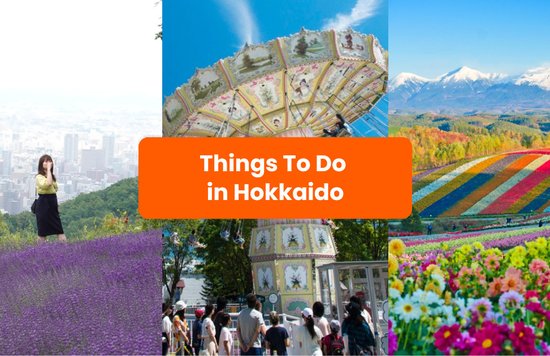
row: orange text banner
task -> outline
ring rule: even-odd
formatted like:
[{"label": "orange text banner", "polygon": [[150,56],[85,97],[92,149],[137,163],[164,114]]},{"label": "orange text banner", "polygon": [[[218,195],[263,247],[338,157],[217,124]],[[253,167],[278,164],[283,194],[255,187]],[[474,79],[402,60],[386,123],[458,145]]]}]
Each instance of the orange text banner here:
[{"label": "orange text banner", "polygon": [[156,219],[233,218],[369,218],[395,219],[407,217],[411,213],[412,199],[412,150],[410,142],[403,138],[152,138],[145,138],[139,144],[139,211],[143,217]]}]

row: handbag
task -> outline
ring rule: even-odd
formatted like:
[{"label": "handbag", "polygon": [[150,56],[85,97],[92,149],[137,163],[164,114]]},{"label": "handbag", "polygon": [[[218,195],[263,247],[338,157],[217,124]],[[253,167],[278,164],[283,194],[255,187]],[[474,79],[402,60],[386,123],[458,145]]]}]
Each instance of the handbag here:
[{"label": "handbag", "polygon": [[33,203],[32,204],[30,209],[33,214],[36,214],[36,210],[38,198],[37,190],[35,187],[35,199]]}]

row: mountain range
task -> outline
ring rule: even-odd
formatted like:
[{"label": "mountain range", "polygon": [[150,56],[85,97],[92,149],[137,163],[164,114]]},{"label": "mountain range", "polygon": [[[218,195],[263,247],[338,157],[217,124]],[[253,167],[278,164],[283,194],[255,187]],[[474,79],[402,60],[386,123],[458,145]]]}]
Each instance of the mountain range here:
[{"label": "mountain range", "polygon": [[432,79],[425,78],[412,73],[401,73],[391,80],[388,87],[389,109],[391,113],[416,112],[434,111],[439,112],[466,113],[483,111],[500,112],[509,112],[531,110],[550,110],[550,67],[540,67],[531,69],[519,76],[510,76],[498,73],[484,73],[468,67],[464,66]]}]

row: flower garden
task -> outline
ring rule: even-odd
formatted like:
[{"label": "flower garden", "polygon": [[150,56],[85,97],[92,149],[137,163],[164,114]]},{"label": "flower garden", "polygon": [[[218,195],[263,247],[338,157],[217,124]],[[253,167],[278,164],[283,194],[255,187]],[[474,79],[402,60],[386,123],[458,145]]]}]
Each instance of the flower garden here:
[{"label": "flower garden", "polygon": [[66,244],[60,243],[49,243],[20,250],[0,252],[0,349],[3,354],[158,354],[161,347],[159,330],[161,310],[161,234],[157,231],[124,235]]},{"label": "flower garden", "polygon": [[390,241],[389,252],[389,291],[390,307],[389,354],[499,354],[550,355],[550,262],[550,228],[529,228],[491,233],[460,234],[455,236],[428,240],[414,238],[406,242],[396,239]]},{"label": "flower garden", "polygon": [[535,150],[495,155],[459,163],[415,175],[413,187],[413,204],[422,217],[427,217],[490,214],[542,212],[550,206],[550,151],[544,150]]}]

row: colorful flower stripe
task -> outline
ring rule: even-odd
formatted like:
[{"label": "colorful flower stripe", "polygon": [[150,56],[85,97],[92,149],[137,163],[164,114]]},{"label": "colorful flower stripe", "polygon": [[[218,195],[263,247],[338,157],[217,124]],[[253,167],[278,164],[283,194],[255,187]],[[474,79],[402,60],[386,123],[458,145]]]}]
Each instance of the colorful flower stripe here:
[{"label": "colorful flower stripe", "polygon": [[430,184],[421,189],[417,191],[413,194],[413,203],[415,203],[421,199],[437,190],[471,168],[480,163],[494,156],[487,156],[489,157],[484,157],[473,160],[460,166],[451,172],[439,178]]},{"label": "colorful flower stripe", "polygon": [[532,211],[540,211],[540,212],[544,211],[545,205],[547,206],[550,205],[550,187],[548,187],[543,193],[539,195],[523,208],[520,212],[521,213],[528,213]]},{"label": "colorful flower stripe", "polygon": [[[489,169],[501,160],[507,156],[495,156],[473,167],[455,179],[451,182],[432,194],[418,202],[415,206],[422,217],[437,216],[442,212],[453,206],[456,202],[464,199],[468,195],[493,177]],[[431,203],[431,205],[424,207],[426,203]]]},{"label": "colorful flower stripe", "polygon": [[[536,235],[537,237],[544,236],[550,236],[550,228],[536,228],[533,228],[492,233],[488,234],[483,234],[473,237],[455,239],[444,241],[449,248],[451,249],[476,242],[484,243],[485,242],[493,241],[516,236],[522,236],[529,239],[531,235]],[[431,251],[436,251],[441,250],[441,242],[433,242],[414,246],[407,247],[407,251],[413,253],[425,253]]]},{"label": "colorful flower stripe", "polygon": [[492,248],[506,249],[512,247],[518,246],[526,242],[530,241],[535,240],[540,237],[548,237],[550,234],[528,234],[530,235],[519,236],[515,236],[507,238],[497,240],[482,242],[483,246],[487,249]]},{"label": "colorful flower stripe", "polygon": [[505,158],[497,162],[487,169],[485,173],[492,174],[491,179],[478,187],[468,195],[458,200],[456,204],[449,209],[443,212],[442,216],[458,216],[475,204],[478,201],[509,178],[501,173],[510,170],[510,175],[523,168],[530,162],[536,158],[535,156],[525,155],[506,155]]},{"label": "colorful flower stripe", "polygon": [[[492,191],[480,200],[469,209],[462,215],[477,215],[486,208],[497,199],[530,174],[536,169],[542,165],[548,160],[550,156],[540,156],[531,162],[521,170],[516,173],[509,179],[505,182]],[[513,171],[508,173],[514,173]]]},{"label": "colorful flower stripe", "polygon": [[440,168],[436,168],[430,171],[430,173],[428,174],[419,181],[413,183],[413,191],[417,191],[430,184],[446,174],[452,171],[463,164],[464,164],[464,161],[460,161],[453,164],[448,165]]},{"label": "colorful flower stripe", "polygon": [[[467,197],[474,191],[494,177],[495,173],[503,169],[500,163],[504,158],[508,159],[507,156],[502,155],[493,158],[479,164],[466,172],[436,192],[441,198],[428,207],[421,211],[420,216],[424,217],[433,216],[438,216],[453,206],[459,201],[469,200]],[[483,169],[484,165],[487,168]],[[452,190],[455,186],[457,188]]]},{"label": "colorful flower stripe", "polygon": [[534,172],[499,199],[502,200],[508,197],[511,202],[510,206],[506,209],[505,213],[514,213],[521,210],[534,199],[545,191],[550,185],[550,161],[549,161]]},{"label": "colorful flower stripe", "polygon": [[413,181],[414,183],[441,169],[445,168],[446,166],[444,167],[437,167],[430,169],[425,170],[417,172],[413,172]]},{"label": "colorful flower stripe", "polygon": [[518,180],[517,183],[511,186],[500,196],[484,209],[481,212],[481,214],[495,214],[504,212],[517,200],[527,193],[543,180],[550,175],[550,155],[544,155],[532,163],[534,164],[538,160],[540,164],[537,166],[533,165],[532,169],[526,169],[517,174],[524,177]]},{"label": "colorful flower stripe", "polygon": [[[550,172],[548,172],[546,176],[540,183],[535,186],[525,194],[519,199],[518,199],[509,207],[507,211],[511,211],[513,213],[521,211],[527,206],[534,200],[541,196],[544,198],[545,197],[545,193],[550,187]],[[538,208],[545,202],[540,200]],[[537,211],[534,208],[533,211]],[[529,212],[531,210],[526,210]],[[548,197],[545,198],[548,199]]]},{"label": "colorful flower stripe", "polygon": [[449,235],[442,237],[426,239],[415,239],[403,240],[406,247],[410,247],[420,245],[424,245],[430,243],[435,244],[439,244],[443,242],[451,241],[455,241],[469,239],[475,239],[481,236],[486,235],[491,235],[495,238],[511,236],[517,235],[519,236],[537,231],[550,234],[550,227],[545,227],[541,228],[535,227],[528,227],[530,228],[515,229],[495,231],[485,231],[469,233],[465,233]]}]

